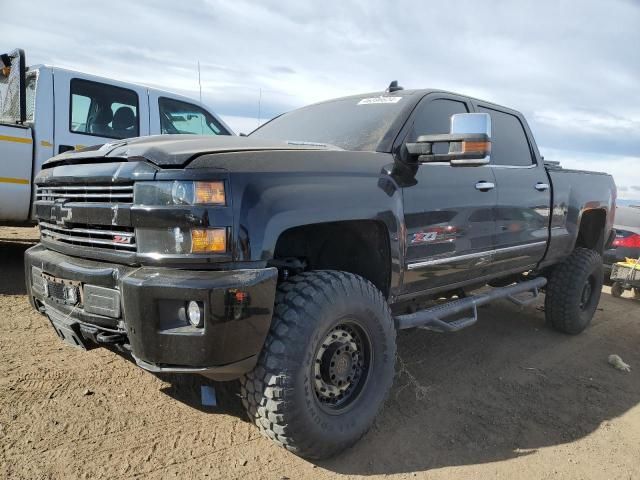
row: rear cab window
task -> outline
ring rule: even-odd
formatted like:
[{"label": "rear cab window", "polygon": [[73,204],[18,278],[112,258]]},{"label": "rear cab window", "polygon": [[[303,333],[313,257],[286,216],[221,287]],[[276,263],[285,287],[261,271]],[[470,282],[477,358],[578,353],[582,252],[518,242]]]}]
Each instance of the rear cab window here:
[{"label": "rear cab window", "polygon": [[230,135],[229,131],[223,127],[221,123],[207,111],[196,105],[181,101],[164,97],[160,97],[158,101],[160,118],[161,134],[177,134],[216,135]]},{"label": "rear cab window", "polygon": [[534,164],[533,157],[526,133],[520,120],[517,116],[504,112],[482,106],[478,106],[478,112],[490,114],[491,118],[491,164],[501,166],[512,166],[527,167]]},{"label": "rear cab window", "polygon": [[102,83],[72,78],[70,90],[71,94],[70,103],[70,123],[69,128],[72,133],[119,139],[135,137],[139,136],[139,101],[137,93],[128,89]]}]

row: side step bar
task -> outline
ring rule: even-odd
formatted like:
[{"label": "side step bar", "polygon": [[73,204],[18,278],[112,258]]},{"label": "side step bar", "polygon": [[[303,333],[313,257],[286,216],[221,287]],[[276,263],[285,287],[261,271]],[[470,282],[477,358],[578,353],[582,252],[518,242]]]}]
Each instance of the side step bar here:
[{"label": "side step bar", "polygon": [[[419,327],[439,332],[455,332],[475,324],[478,318],[477,308],[494,300],[502,298],[506,298],[519,305],[526,305],[539,297],[539,289],[546,285],[547,279],[542,276],[534,279],[518,283],[507,287],[495,288],[487,292],[456,300],[413,313],[396,316],[395,320],[397,329],[405,329]],[[446,318],[468,310],[472,311],[472,316],[445,322]],[[531,292],[532,296],[524,299],[514,296],[526,292]]]}]

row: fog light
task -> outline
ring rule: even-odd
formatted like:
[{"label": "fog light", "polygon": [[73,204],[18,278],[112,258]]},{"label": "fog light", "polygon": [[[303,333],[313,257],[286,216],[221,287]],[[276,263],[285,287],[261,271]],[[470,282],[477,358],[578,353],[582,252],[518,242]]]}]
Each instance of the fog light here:
[{"label": "fog light", "polygon": [[203,318],[204,320],[203,310],[200,303],[195,301],[189,301],[187,308],[187,314],[189,322],[195,327],[201,328],[203,325]]},{"label": "fog light", "polygon": [[227,232],[225,228],[210,228],[206,229],[191,229],[191,253],[218,253],[226,251],[226,238]]}]

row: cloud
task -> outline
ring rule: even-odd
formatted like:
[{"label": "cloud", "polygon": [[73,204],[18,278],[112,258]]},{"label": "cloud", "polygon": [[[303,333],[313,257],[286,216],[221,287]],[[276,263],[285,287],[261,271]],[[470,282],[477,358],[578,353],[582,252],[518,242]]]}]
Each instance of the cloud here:
[{"label": "cloud", "polygon": [[[264,119],[312,102],[355,93],[383,90],[393,78],[408,88],[436,87],[475,96],[520,110],[527,116],[540,148],[571,152],[571,157],[601,170],[622,172],[640,157],[640,98],[638,94],[640,29],[640,4],[632,1],[583,1],[578,9],[574,3],[545,0],[533,2],[454,0],[446,2],[363,0],[326,0],[321,3],[280,0],[247,1],[197,0],[178,2],[167,0],[113,0],[105,2],[31,0],[6,2],[2,38],[6,49],[16,46],[25,48],[30,62],[60,65],[197,96],[197,61],[201,64],[203,96],[206,103],[223,116]],[[617,180],[626,187],[626,174]]]}]

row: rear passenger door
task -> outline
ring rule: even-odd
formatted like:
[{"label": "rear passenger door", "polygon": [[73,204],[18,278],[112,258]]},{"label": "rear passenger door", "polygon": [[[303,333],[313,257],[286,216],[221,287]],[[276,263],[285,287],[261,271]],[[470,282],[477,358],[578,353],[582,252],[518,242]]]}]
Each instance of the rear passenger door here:
[{"label": "rear passenger door", "polygon": [[491,169],[496,180],[497,191],[495,250],[492,271],[496,273],[533,267],[543,257],[549,237],[550,187],[548,176],[523,117],[516,112],[478,103],[475,111],[490,114],[492,122],[492,134]]},{"label": "rear passenger door", "polygon": [[57,70],[54,75],[55,89],[55,154],[85,146],[104,144],[121,139],[148,135],[148,109],[145,88],[115,82],[110,83],[72,72]]}]

